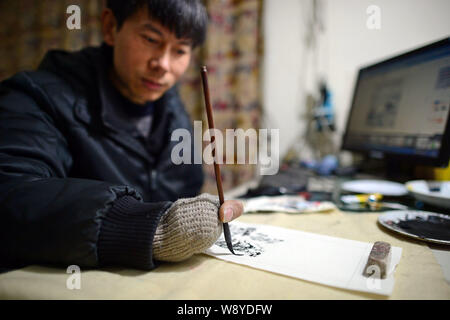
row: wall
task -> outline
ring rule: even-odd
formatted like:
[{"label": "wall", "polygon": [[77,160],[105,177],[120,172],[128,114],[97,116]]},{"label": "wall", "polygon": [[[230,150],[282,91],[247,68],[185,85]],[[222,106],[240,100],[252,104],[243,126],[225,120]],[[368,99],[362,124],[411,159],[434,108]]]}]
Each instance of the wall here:
[{"label": "wall", "polygon": [[305,20],[301,18],[305,10],[304,5],[310,1],[286,0],[265,0],[263,12],[264,56],[262,67],[263,80],[262,87],[263,108],[265,112],[263,127],[280,129],[280,155],[284,154],[298,132],[302,131],[299,108],[304,92],[304,77],[302,73],[302,62],[305,58],[304,47],[302,40],[305,28]]}]

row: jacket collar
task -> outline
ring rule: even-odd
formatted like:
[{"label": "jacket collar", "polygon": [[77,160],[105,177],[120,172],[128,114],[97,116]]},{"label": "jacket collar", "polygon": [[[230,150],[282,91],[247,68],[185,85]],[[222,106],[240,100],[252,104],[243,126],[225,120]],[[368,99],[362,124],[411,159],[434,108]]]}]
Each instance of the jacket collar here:
[{"label": "jacket collar", "polygon": [[107,78],[107,74],[112,62],[112,48],[103,43],[99,50],[99,54],[95,64],[96,68],[96,76],[99,99],[99,116],[109,136],[124,147],[134,151],[147,159],[149,158],[149,153],[156,157],[167,143],[171,122],[175,114],[174,109],[173,96],[176,95],[176,88],[169,89],[161,98],[154,102],[154,110],[151,131],[148,137],[147,147],[133,135],[130,127],[123,127],[123,123],[119,124],[114,122],[114,118],[110,116],[107,104],[111,103],[108,97],[105,86],[112,85]]}]

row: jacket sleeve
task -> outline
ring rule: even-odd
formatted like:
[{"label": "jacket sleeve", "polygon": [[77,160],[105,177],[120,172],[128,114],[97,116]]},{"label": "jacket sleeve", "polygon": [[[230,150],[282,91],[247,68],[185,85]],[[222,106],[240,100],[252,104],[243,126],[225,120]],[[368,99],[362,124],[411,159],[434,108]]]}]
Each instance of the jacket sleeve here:
[{"label": "jacket sleeve", "polygon": [[110,265],[117,265],[149,270],[155,267],[152,257],[152,241],[158,222],[171,203],[169,202],[143,203],[142,198],[133,188],[101,181],[72,178],[68,176],[72,163],[72,159],[66,139],[54,122],[43,101],[32,96],[26,92],[0,83],[0,267],[11,268],[32,264],[54,264],[66,267],[73,264],[86,267],[96,267]]}]

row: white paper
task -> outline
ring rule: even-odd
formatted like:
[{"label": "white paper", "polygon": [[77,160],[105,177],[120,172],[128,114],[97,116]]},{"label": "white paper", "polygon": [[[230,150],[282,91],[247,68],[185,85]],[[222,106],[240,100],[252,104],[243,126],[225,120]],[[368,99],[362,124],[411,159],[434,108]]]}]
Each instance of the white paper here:
[{"label": "white paper", "polygon": [[367,194],[374,193],[378,193],[387,196],[401,196],[407,194],[408,192],[406,188],[403,184],[384,180],[355,180],[351,181],[346,181],[341,184],[341,189],[351,192],[362,193]]},{"label": "white paper", "polygon": [[298,196],[262,196],[258,197],[252,198],[244,201],[244,213],[251,212],[276,212],[299,213],[324,212],[333,210],[337,207],[332,202],[306,201],[304,197]]},{"label": "white paper", "polygon": [[248,224],[235,221],[229,224],[233,242],[233,248],[236,253],[244,253],[243,257],[232,255],[227,248],[223,236],[209,249],[205,253],[220,259],[305,280],[345,289],[367,292],[383,295],[391,295],[394,285],[394,273],[396,265],[400,262],[402,248],[392,247],[392,256],[386,279],[380,279],[375,274],[370,277],[363,276],[363,271],[374,243],[368,243],[332,237],[272,226],[255,224]]}]

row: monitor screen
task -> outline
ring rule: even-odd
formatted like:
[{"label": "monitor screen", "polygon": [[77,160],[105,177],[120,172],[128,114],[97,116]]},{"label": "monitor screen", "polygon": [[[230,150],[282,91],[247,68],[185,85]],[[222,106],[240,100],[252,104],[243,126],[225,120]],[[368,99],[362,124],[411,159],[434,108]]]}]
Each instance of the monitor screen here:
[{"label": "monitor screen", "polygon": [[435,166],[448,166],[449,156],[450,62],[450,37],[440,41],[370,66],[360,69],[358,76],[342,146],[343,149],[362,152],[376,158],[401,158],[406,159],[411,163]]}]

